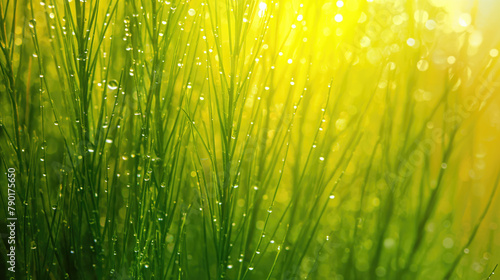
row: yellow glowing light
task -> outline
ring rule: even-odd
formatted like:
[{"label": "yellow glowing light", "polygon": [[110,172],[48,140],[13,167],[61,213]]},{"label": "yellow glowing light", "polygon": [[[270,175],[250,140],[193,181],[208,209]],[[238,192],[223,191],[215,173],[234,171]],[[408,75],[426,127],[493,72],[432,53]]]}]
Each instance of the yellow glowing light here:
[{"label": "yellow glowing light", "polygon": [[498,49],[491,49],[489,53],[491,57],[496,57],[500,54],[499,53]]},{"label": "yellow glowing light", "polygon": [[336,121],[335,125],[337,129],[337,130],[341,131],[345,129],[347,125],[347,121],[344,119],[341,118]]},{"label": "yellow glowing light", "polygon": [[407,45],[412,47],[415,46],[416,41],[414,41],[416,40],[412,38],[408,38],[407,41]]},{"label": "yellow glowing light", "polygon": [[419,62],[418,60],[417,66],[418,70],[422,71],[422,72],[427,70],[429,68],[429,64],[427,60],[420,60]]},{"label": "yellow glowing light", "polygon": [[463,27],[466,27],[470,25],[472,20],[471,17],[471,15],[466,13],[464,13],[460,15],[459,20],[459,25]]},{"label": "yellow glowing light", "polygon": [[398,15],[397,15],[395,16],[394,16],[392,20],[395,25],[399,25],[403,23],[404,19],[402,16]]},{"label": "yellow glowing light", "polygon": [[430,19],[431,20],[427,20],[425,24],[425,27],[429,30],[433,30],[437,27],[437,23],[434,20]]},{"label": "yellow glowing light", "polygon": [[429,13],[423,10],[418,10],[414,12],[414,18],[416,22],[423,23],[427,21],[429,17]]},{"label": "yellow glowing light", "polygon": [[360,46],[364,48],[364,47],[368,47],[371,43],[371,41],[369,37],[365,36],[362,38],[361,38],[360,42]]},{"label": "yellow glowing light", "polygon": [[483,37],[481,32],[479,31],[474,31],[469,37],[469,44],[474,47],[477,47],[482,44],[483,40]]}]

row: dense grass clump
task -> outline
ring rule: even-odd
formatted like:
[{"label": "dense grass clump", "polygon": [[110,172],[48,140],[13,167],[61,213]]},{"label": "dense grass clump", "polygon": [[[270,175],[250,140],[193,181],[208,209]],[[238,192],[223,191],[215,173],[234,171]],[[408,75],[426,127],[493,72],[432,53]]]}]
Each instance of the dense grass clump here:
[{"label": "dense grass clump", "polygon": [[[492,1],[448,1],[348,0],[344,1],[246,0],[228,1],[206,0],[81,0],[2,0],[0,7],[0,104],[1,204],[1,278],[30,279],[490,279],[500,259],[499,201],[497,188],[500,182],[500,151],[499,50],[500,34],[495,28],[500,7]],[[16,272],[8,270],[8,194],[10,173],[15,173]]]}]

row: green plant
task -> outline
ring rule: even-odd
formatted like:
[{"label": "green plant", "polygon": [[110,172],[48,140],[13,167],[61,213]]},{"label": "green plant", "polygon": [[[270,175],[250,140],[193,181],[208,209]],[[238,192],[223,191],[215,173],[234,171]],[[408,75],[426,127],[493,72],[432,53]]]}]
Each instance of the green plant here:
[{"label": "green plant", "polygon": [[[499,259],[497,189],[500,178],[498,167],[498,80],[497,45],[477,19],[483,12],[479,6],[456,14],[452,6],[436,1],[303,1],[134,1],[13,1],[1,1],[0,29],[1,67],[0,153],[6,176],[2,177],[1,208],[7,210],[8,168],[15,168],[16,210],[16,273],[6,270],[6,277],[41,279],[470,279],[491,277]],[[10,248],[6,237],[0,248],[3,260]]]}]

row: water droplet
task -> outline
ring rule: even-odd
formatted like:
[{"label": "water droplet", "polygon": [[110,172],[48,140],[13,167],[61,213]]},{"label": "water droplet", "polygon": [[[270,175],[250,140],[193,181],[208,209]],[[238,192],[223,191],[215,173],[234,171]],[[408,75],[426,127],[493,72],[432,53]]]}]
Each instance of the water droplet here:
[{"label": "water droplet", "polygon": [[118,82],[116,80],[112,80],[108,82],[108,89],[112,90],[116,90],[118,87]]}]

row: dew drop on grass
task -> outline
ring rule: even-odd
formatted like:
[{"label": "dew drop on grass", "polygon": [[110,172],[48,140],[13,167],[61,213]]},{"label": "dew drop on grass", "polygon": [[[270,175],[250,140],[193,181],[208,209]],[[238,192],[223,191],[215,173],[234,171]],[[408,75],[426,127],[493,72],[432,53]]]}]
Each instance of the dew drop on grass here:
[{"label": "dew drop on grass", "polygon": [[108,89],[112,90],[116,90],[118,87],[118,82],[116,80],[112,80],[108,82]]},{"label": "dew drop on grass", "polygon": [[197,13],[196,12],[195,10],[191,8],[191,9],[188,10],[188,14],[191,16],[193,16]]}]

